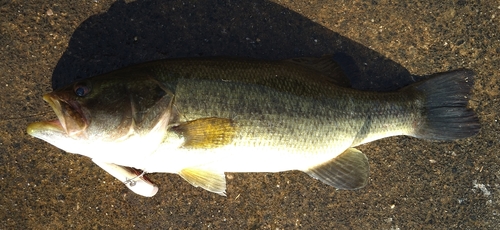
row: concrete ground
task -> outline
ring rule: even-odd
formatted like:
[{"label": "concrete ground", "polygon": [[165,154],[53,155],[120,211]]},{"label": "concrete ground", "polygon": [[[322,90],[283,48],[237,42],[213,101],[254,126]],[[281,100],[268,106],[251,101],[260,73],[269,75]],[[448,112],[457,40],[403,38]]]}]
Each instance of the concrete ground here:
[{"label": "concrete ground", "polygon": [[[475,1],[461,0],[448,1],[330,0],[293,1],[289,0],[220,0],[122,1],[100,0],[71,1],[53,0],[8,1],[0,0],[0,213],[0,229],[210,229],[475,229],[498,229],[500,222],[499,96],[500,42],[500,2],[492,0]],[[271,59],[280,59],[305,56],[319,56],[331,53],[349,75],[354,88],[381,91],[394,90],[421,79],[415,76],[461,68],[473,69],[477,76],[470,104],[480,118],[482,128],[478,136],[450,142],[426,141],[408,137],[393,137],[367,144],[359,148],[369,156],[371,171],[370,182],[365,188],[355,191],[338,191],[300,172],[228,174],[227,198],[191,186],[176,175],[156,174],[148,175],[161,189],[153,199],[137,196],[85,157],[69,154],[26,134],[26,126],[31,122],[55,118],[54,114],[40,96],[73,81],[136,63],[163,58],[209,56],[238,56]]]}]

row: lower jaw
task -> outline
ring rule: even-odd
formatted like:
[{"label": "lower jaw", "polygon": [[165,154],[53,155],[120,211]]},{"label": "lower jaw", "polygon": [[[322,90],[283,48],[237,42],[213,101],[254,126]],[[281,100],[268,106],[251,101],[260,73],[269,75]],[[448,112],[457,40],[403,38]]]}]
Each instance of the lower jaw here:
[{"label": "lower jaw", "polygon": [[61,124],[58,120],[53,120],[55,121],[47,121],[31,123],[27,128],[27,131],[29,135],[36,136],[45,132],[50,131],[54,131],[58,133],[65,133],[65,131]]}]

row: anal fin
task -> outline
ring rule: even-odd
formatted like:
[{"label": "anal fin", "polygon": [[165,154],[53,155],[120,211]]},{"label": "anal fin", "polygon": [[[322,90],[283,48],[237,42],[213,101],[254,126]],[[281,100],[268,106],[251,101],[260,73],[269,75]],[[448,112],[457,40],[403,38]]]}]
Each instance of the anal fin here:
[{"label": "anal fin", "polygon": [[224,172],[221,172],[213,170],[200,168],[186,168],[181,170],[178,174],[184,179],[192,185],[196,187],[200,187],[208,191],[216,193],[220,195],[225,196],[226,185],[226,181]]},{"label": "anal fin", "polygon": [[369,165],[367,157],[360,151],[354,148],[349,148],[337,157],[317,166],[310,168],[305,172],[311,176],[327,184],[340,189],[352,190],[361,188],[365,186],[368,180],[369,174]]}]

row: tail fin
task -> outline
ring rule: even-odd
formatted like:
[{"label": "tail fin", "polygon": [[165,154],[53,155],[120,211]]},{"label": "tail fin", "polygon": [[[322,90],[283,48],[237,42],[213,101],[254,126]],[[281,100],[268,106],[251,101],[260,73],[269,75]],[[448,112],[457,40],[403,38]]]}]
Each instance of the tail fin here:
[{"label": "tail fin", "polygon": [[424,115],[425,120],[419,126],[415,132],[415,136],[420,138],[438,140],[450,140],[469,137],[474,135],[479,131],[480,127],[479,120],[473,111],[467,108],[469,98],[469,94],[474,82],[474,72],[470,70],[466,70],[462,69],[438,74],[430,79],[422,82],[410,87],[425,94],[424,108],[425,106]]}]

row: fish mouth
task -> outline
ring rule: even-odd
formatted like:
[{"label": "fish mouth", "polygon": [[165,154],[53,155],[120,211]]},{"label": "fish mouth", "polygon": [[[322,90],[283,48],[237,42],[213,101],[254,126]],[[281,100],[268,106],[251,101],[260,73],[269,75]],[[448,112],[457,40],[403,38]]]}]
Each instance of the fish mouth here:
[{"label": "fish mouth", "polygon": [[85,130],[88,125],[87,120],[81,108],[78,103],[63,99],[52,93],[43,95],[43,100],[47,102],[51,107],[57,116],[56,120],[37,122],[33,123],[28,126],[28,132],[31,136],[38,132],[53,131],[64,133],[69,136],[74,136],[80,133]]}]

